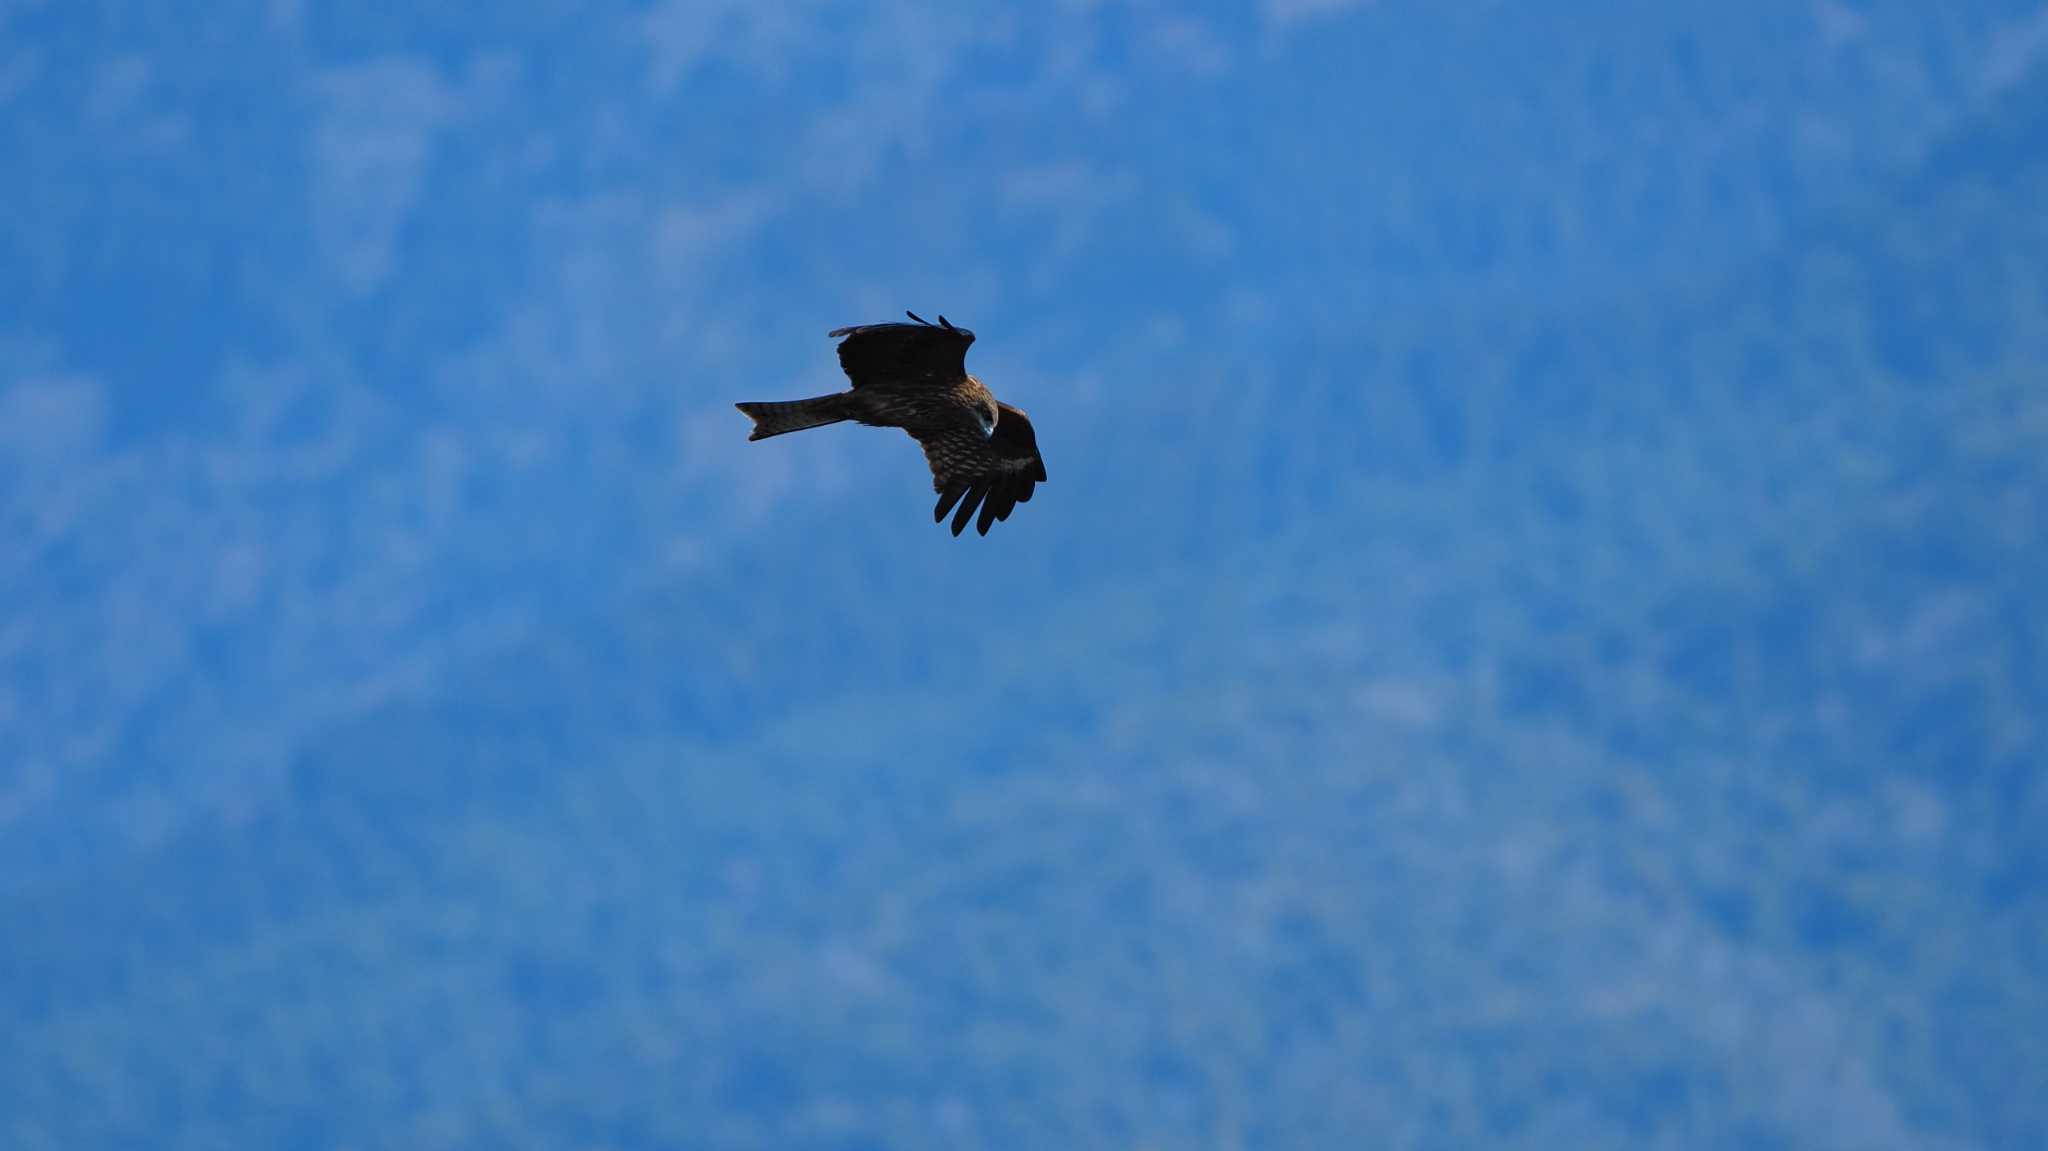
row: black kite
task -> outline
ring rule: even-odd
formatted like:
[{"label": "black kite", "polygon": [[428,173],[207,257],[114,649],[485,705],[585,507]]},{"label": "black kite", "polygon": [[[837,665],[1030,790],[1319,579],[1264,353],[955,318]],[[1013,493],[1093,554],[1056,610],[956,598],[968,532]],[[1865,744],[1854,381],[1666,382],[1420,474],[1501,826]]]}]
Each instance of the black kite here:
[{"label": "black kite", "polygon": [[850,391],[795,401],[737,403],[737,407],[755,422],[749,441],[849,420],[871,426],[902,428],[922,445],[939,498],[933,517],[938,522],[958,503],[951,530],[958,537],[978,506],[977,532],[985,535],[993,521],[1006,520],[1017,503],[1030,501],[1035,485],[1048,479],[1030,421],[1022,410],[1001,402],[965,368],[965,353],[975,337],[972,331],[953,326],[941,315],[936,326],[906,311],[913,323],[893,322],[840,328],[829,333],[829,338],[844,338],[837,348],[841,366],[853,384]]}]

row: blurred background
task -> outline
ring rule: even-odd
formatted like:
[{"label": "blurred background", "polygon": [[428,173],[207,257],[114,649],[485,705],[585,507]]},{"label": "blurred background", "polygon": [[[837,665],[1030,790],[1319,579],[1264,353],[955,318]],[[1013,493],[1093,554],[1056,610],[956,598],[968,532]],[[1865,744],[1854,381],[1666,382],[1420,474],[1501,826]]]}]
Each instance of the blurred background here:
[{"label": "blurred background", "polygon": [[[2020,1148],[2048,1146],[2048,210],[2048,3],[2024,0],[833,2],[384,4],[0,0],[0,1148],[95,1148]],[[732,403],[841,388],[828,329],[909,309],[977,329],[971,367],[1036,420],[1051,482],[985,540],[933,527],[926,465],[902,435],[841,427],[753,445]]]}]

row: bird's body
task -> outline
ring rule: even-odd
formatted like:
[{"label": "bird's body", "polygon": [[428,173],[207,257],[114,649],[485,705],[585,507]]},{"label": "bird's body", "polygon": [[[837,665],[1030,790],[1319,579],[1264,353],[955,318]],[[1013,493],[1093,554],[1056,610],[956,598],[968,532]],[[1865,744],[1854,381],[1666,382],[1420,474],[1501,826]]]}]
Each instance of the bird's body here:
[{"label": "bird's body", "polygon": [[842,368],[852,382],[852,390],[803,400],[736,404],[755,424],[750,441],[848,420],[871,426],[902,428],[923,446],[940,499],[934,514],[939,521],[958,503],[951,531],[958,536],[979,505],[978,533],[985,535],[992,521],[1006,520],[1016,504],[1027,501],[1046,474],[1030,421],[1023,411],[1001,402],[964,367],[965,352],[976,337],[944,320],[933,326],[910,312],[913,323],[873,324],[836,329],[828,335],[843,339],[838,350]]}]

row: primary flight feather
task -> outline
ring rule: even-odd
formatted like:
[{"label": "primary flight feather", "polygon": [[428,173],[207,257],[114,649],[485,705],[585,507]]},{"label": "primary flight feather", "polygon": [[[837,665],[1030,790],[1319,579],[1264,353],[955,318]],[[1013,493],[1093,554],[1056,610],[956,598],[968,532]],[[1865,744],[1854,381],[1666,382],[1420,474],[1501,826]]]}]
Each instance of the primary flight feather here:
[{"label": "primary flight feather", "polygon": [[992,522],[1006,520],[1017,503],[1030,501],[1035,485],[1048,479],[1032,425],[1023,410],[1001,402],[965,368],[965,354],[975,335],[940,316],[936,325],[906,311],[912,323],[895,322],[844,327],[827,334],[839,340],[838,358],[853,387],[849,391],[794,401],[737,403],[736,407],[755,422],[749,441],[849,420],[871,426],[902,428],[923,447],[939,498],[934,511],[935,523],[955,509],[951,530],[957,537],[972,518],[979,534],[986,534]]}]

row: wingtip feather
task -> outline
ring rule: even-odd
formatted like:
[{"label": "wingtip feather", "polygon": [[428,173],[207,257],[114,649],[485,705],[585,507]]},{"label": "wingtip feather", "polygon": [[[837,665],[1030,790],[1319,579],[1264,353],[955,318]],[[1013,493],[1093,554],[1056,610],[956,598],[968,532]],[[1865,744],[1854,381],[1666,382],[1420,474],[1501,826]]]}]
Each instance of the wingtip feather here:
[{"label": "wingtip feather", "polygon": [[981,505],[987,494],[987,486],[976,484],[968,487],[952,521],[951,530],[954,536],[959,536],[972,517],[977,507]]}]

